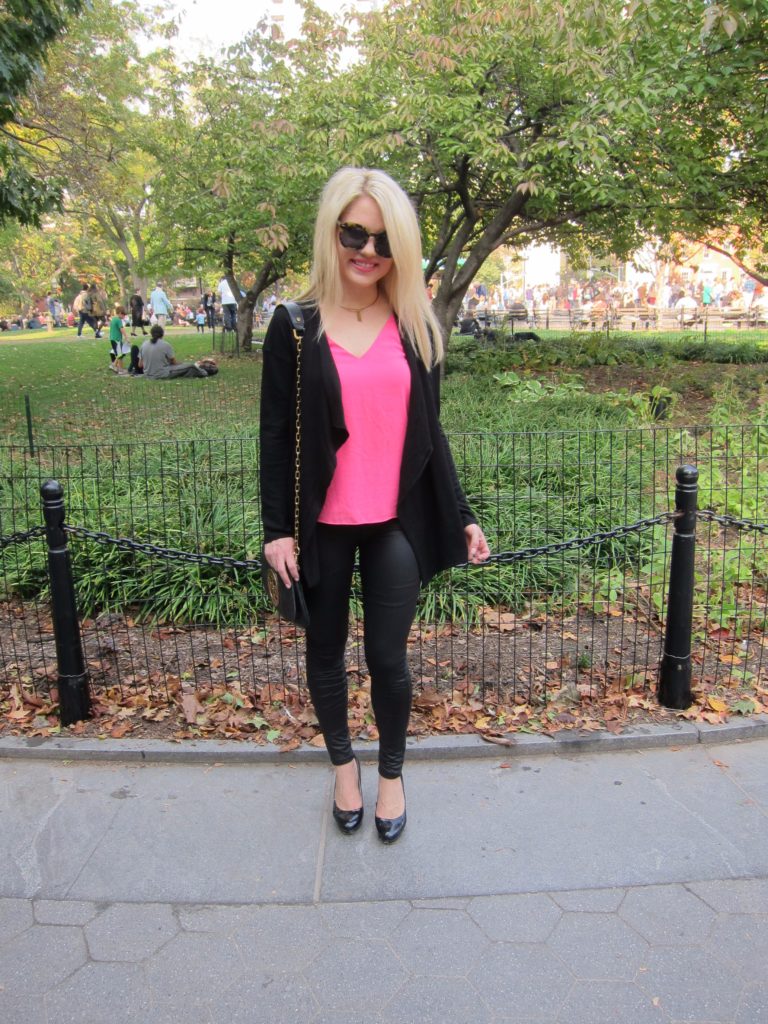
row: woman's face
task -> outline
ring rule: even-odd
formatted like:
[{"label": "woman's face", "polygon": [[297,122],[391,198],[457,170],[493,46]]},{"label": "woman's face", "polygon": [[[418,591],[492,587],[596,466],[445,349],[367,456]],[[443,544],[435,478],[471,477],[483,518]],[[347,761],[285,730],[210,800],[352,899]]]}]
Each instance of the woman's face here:
[{"label": "woman's face", "polygon": [[[349,249],[342,246],[337,230],[336,243],[342,285],[356,290],[376,284],[388,274],[393,264],[392,258],[381,257],[375,251],[373,238],[369,237],[362,250]],[[370,196],[364,195],[357,198],[345,208],[339,218],[339,222],[360,225],[372,234],[377,234],[386,230],[378,204]]]}]

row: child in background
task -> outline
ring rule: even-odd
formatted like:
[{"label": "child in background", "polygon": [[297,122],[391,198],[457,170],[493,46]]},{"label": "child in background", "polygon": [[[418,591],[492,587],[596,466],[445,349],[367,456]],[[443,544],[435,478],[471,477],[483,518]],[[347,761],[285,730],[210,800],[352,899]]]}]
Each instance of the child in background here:
[{"label": "child in background", "polygon": [[118,374],[124,375],[128,372],[123,369],[122,361],[124,353],[123,346],[129,348],[123,320],[126,313],[125,308],[118,304],[115,308],[115,315],[111,318],[109,331],[111,370]]},{"label": "child in background", "polygon": [[196,328],[196,333],[205,333],[206,321],[206,313],[204,307],[200,305],[195,316]]}]

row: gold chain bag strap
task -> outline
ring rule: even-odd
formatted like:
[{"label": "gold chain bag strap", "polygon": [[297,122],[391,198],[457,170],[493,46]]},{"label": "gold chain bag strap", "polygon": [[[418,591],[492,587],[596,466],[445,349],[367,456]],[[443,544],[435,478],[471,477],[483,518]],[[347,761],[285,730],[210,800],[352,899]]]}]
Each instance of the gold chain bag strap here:
[{"label": "gold chain bag strap", "polygon": [[[301,374],[302,346],[305,328],[303,311],[297,302],[287,301],[282,304],[290,316],[296,348],[295,404],[296,408],[294,466],[294,533],[295,556],[298,566],[300,554],[300,480],[301,458]],[[301,581],[294,581],[290,587],[286,587],[279,575],[267,562],[262,550],[262,579],[265,590],[277,612],[283,618],[305,628],[310,621]]]}]

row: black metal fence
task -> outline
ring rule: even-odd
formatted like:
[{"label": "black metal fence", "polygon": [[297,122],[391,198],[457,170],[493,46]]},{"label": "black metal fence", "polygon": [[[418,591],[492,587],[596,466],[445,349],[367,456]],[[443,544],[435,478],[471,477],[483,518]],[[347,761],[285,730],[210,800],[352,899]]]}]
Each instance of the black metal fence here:
[{"label": "black metal fence", "polygon": [[[450,439],[463,483],[489,537],[495,558],[485,567],[462,567],[444,574],[424,591],[411,645],[412,670],[418,688],[502,701],[547,700],[555,690],[596,697],[615,685],[651,690],[657,686],[665,629],[669,629],[670,558],[674,530],[676,471],[687,462],[698,468],[697,541],[687,616],[692,630],[690,685],[733,687],[767,682],[766,618],[768,614],[768,426],[754,426],[512,434],[454,434]],[[9,447],[0,450],[0,679],[44,691],[61,676],[52,611],[48,551],[43,539],[40,489],[49,478],[62,482],[66,504],[65,522],[87,675],[94,686],[153,689],[227,687],[268,689],[303,682],[302,650],[294,631],[270,616],[259,582],[258,446],[254,438],[105,445]],[[351,672],[365,673],[356,599],[348,652]],[[667,667],[681,655],[667,645]],[[69,665],[63,673],[75,677],[82,669]]]}]

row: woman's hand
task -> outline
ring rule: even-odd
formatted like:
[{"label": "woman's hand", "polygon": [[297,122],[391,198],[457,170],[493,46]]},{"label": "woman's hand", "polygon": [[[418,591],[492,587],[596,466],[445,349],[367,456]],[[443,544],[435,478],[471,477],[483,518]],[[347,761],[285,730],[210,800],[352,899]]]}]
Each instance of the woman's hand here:
[{"label": "woman's hand", "polygon": [[299,572],[295,555],[295,543],[293,537],[283,537],[267,543],[264,548],[264,555],[269,565],[276,570],[286,587],[290,588],[292,580],[299,581]]},{"label": "woman's hand", "polygon": [[470,524],[464,528],[467,546],[467,560],[473,564],[478,564],[486,560],[490,557],[490,549],[484,534],[479,525],[475,524]]}]

